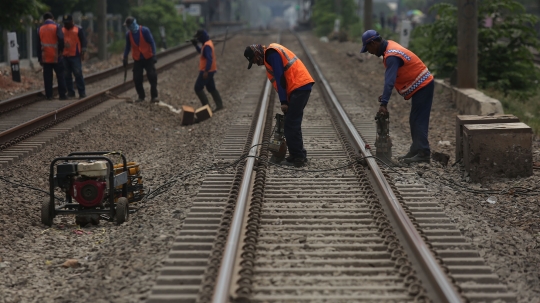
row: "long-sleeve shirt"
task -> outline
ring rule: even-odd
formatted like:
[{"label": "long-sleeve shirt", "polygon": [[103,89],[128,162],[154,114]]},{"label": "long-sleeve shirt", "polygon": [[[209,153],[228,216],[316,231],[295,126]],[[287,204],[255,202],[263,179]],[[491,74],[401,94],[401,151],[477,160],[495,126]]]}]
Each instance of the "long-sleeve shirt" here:
[{"label": "long-sleeve shirt", "polygon": [[[274,74],[274,78],[276,82],[278,90],[278,94],[281,104],[288,105],[288,98],[286,88],[286,84],[282,86],[282,81],[285,81],[285,77],[283,77],[284,71],[282,59],[280,55],[273,49],[268,49],[265,54],[265,59],[272,68]],[[297,90],[311,90],[314,83],[310,83],[296,89]]]},{"label": "long-sleeve shirt", "polygon": [[[405,64],[402,59],[398,57],[394,56],[390,56],[385,61],[386,65],[385,78],[383,93],[381,97],[381,104],[386,105],[390,99],[394,85],[396,80],[397,74],[399,68]],[[386,51],[388,43],[387,41],[383,41],[381,45],[382,52]]]},{"label": "long-sleeve shirt", "polygon": [[[152,35],[150,31],[147,27],[141,26],[139,26],[139,30],[142,31],[143,38],[147,43],[151,44],[151,45],[153,56],[155,56],[156,52],[156,47],[155,42]],[[128,31],[126,34],[126,44],[124,54],[124,58],[127,58],[131,50],[130,32]],[[137,33],[132,33],[133,40],[136,45],[139,45],[139,37],[140,39],[139,31],[135,32]],[[144,59],[144,57],[141,52],[139,60],[140,59]]]},{"label": "long-sleeve shirt", "polygon": [[[203,51],[203,55],[206,59],[206,63],[205,70],[207,72],[209,71],[211,67],[213,62],[212,49],[209,47],[205,47],[202,49]],[[195,46],[198,53],[201,53],[201,49],[202,48],[197,45],[198,46]]]},{"label": "long-sleeve shirt", "polygon": [[[60,26],[53,21],[51,20],[46,20],[43,24],[43,25],[50,24],[56,24],[57,26],[58,47],[58,52],[59,56],[61,56],[63,52],[64,46],[64,36]],[[36,45],[37,53],[37,57],[39,62],[42,62],[42,54],[41,43],[41,39],[39,34],[41,26],[37,28],[37,41]]]},{"label": "long-sleeve shirt", "polygon": [[80,42],[80,45],[81,49],[77,48],[76,51],[75,56],[80,56],[81,51],[86,52],[87,46],[87,40],[83,30],[82,27],[76,25],[74,26],[78,27],[78,38]]}]

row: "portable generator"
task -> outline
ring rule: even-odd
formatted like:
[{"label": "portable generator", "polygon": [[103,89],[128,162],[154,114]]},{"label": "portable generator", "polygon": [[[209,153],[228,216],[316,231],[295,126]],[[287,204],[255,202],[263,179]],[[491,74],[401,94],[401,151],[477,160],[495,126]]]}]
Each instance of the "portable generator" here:
[{"label": "portable generator", "polygon": [[[141,200],[144,196],[143,184],[139,164],[132,162],[128,163],[125,156],[118,152],[80,152],[72,153],[65,157],[56,158],[50,163],[49,186],[49,197],[43,202],[41,212],[41,222],[48,226],[52,226],[54,217],[59,214],[74,214],[78,217],[90,217],[92,223],[97,224],[96,219],[99,223],[99,218],[106,218],[121,224],[129,218],[129,204]],[[65,194],[65,203],[56,207],[55,200],[55,192],[57,188]],[[114,165],[109,156],[121,156],[122,163]]]},{"label": "portable generator", "polygon": [[284,115],[280,114],[276,114],[275,118],[276,122],[273,131],[273,135],[270,141],[268,148],[272,155],[270,161],[277,163],[283,161],[286,155],[287,150],[286,141],[284,133]]},{"label": "portable generator", "polygon": [[375,117],[376,123],[376,139],[375,143],[376,151],[376,156],[385,160],[391,160],[392,154],[392,144],[391,139],[389,133],[390,129],[389,114],[383,115],[378,112]]}]

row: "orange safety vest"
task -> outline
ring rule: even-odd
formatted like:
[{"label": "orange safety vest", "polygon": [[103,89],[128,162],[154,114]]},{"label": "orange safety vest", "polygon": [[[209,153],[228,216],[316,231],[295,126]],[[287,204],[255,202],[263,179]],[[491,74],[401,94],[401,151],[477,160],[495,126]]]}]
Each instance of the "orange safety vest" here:
[{"label": "orange safety vest", "polygon": [[394,85],[399,94],[403,96],[407,100],[411,98],[416,92],[428,84],[433,80],[433,76],[425,65],[414,53],[395,42],[391,40],[388,40],[388,45],[384,55],[383,63],[386,69],[386,59],[391,56],[396,56],[402,59],[404,63],[398,70],[396,80]]},{"label": "orange safety vest", "polygon": [[210,69],[209,72],[213,72],[217,71],[216,55],[215,54],[213,41],[209,40],[205,42],[201,49],[200,64],[199,69],[200,67],[200,71],[205,71],[205,70],[207,62],[206,56],[205,58],[203,54],[203,48],[207,46],[211,48],[212,54],[212,64]]},{"label": "orange safety vest", "polygon": [[78,35],[79,29],[77,26],[73,26],[73,28],[69,30],[64,27],[63,26],[62,31],[64,35],[64,47],[63,56],[69,57],[73,57],[76,56],[78,49],[80,52],[80,43]]},{"label": "orange safety vest", "polygon": [[[286,89],[287,99],[294,90],[310,83],[314,83],[315,82],[311,76],[303,63],[293,52],[281,45],[276,43],[271,43],[265,51],[265,55],[269,49],[274,49],[281,56],[283,64],[285,81],[280,81],[281,85]],[[277,83],[274,77],[273,69],[270,64],[267,63],[265,58],[265,64],[267,72],[267,76],[276,91],[278,90]]]},{"label": "orange safety vest", "polygon": [[57,28],[58,30],[57,24],[44,24],[39,29],[39,34],[41,43],[42,59],[42,63],[58,63],[58,43]]},{"label": "orange safety vest", "polygon": [[140,60],[140,56],[141,52],[142,54],[145,59],[149,59],[153,57],[152,48],[150,44],[144,40],[142,32],[142,25],[140,25],[139,30],[139,45],[136,45],[133,39],[132,33],[133,32],[129,31],[129,36],[132,48],[132,56],[135,61],[139,61]]}]

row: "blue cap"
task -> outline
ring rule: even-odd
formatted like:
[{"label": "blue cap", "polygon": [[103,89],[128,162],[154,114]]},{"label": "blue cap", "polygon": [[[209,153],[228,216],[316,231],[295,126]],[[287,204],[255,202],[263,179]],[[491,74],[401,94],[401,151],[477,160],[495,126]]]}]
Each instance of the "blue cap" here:
[{"label": "blue cap", "polygon": [[362,36],[362,40],[363,46],[360,52],[364,54],[367,50],[366,49],[367,44],[368,44],[372,41],[377,38],[380,38],[380,36],[377,31],[373,30],[367,30]]}]

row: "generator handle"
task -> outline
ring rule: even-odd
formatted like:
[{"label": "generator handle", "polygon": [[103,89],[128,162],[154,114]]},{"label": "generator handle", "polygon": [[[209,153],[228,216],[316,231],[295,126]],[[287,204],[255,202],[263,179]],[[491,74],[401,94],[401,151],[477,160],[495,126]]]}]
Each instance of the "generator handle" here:
[{"label": "generator handle", "polygon": [[[109,195],[110,213],[111,218],[114,218],[116,210],[114,206],[114,196],[112,192],[115,187],[114,184],[114,165],[111,159],[107,157],[103,156],[68,156],[66,157],[60,157],[56,158],[51,162],[50,167],[49,183],[50,197],[50,201],[49,205],[50,209],[50,213],[55,217],[54,190],[54,168],[56,163],[60,161],[92,160],[103,160],[107,161],[110,167],[109,172],[109,188],[111,192]],[[87,155],[91,153],[98,155],[103,155],[103,152],[76,152],[69,155]],[[127,184],[124,184],[122,190],[122,195],[127,197]],[[127,164],[124,156],[122,155],[125,165]]]},{"label": "generator handle", "polygon": [[[95,151],[91,152],[73,152],[68,155],[68,157],[79,155],[119,155],[122,157],[123,165],[123,171],[127,171],[127,161],[125,156],[123,153],[114,151]],[[112,165],[112,168],[114,168],[114,165]]]}]

